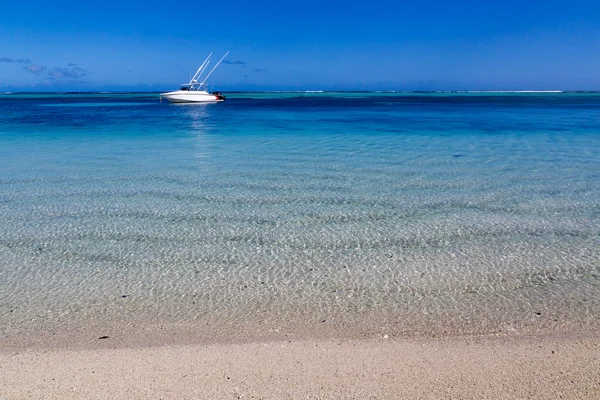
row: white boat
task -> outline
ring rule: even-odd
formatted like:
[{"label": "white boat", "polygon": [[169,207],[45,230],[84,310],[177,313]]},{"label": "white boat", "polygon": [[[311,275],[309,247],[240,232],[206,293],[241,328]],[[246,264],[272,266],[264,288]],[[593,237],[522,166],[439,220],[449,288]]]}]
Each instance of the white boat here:
[{"label": "white boat", "polygon": [[208,56],[202,65],[198,69],[194,76],[190,79],[189,83],[180,85],[180,89],[175,91],[160,94],[161,100],[164,98],[173,103],[193,103],[220,102],[225,100],[225,96],[218,92],[209,93],[207,90],[207,80],[221,62],[230,52],[227,52],[203,79],[202,76],[209,66],[212,53]]}]

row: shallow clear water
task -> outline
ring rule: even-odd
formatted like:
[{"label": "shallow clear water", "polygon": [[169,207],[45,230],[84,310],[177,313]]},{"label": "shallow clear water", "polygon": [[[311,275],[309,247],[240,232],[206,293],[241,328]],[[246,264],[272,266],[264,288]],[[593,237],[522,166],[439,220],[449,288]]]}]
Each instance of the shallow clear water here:
[{"label": "shallow clear water", "polygon": [[508,332],[598,325],[600,312],[600,94],[391,94],[381,93],[231,94],[225,104],[175,105],[159,102],[157,94],[0,95],[0,314],[3,320],[0,332],[6,337],[40,329],[69,329],[91,324],[151,326],[163,323],[209,326],[224,336],[233,325],[249,330],[266,328],[367,335],[382,330],[399,334]]}]

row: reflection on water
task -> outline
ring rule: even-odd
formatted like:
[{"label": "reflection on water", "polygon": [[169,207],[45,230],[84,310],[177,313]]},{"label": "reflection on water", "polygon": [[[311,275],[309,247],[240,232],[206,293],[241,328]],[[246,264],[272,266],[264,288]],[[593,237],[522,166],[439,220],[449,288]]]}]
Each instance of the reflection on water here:
[{"label": "reflection on water", "polygon": [[193,137],[198,150],[194,156],[199,159],[203,159],[210,156],[210,144],[211,122],[210,118],[215,114],[213,112],[211,116],[211,107],[218,106],[214,104],[195,104],[175,103],[178,105],[184,106],[184,116],[189,119],[189,129],[187,133]]}]

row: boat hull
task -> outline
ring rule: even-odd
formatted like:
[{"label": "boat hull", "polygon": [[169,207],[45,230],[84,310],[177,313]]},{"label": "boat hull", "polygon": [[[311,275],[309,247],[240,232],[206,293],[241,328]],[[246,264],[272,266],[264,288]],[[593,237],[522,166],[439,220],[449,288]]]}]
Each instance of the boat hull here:
[{"label": "boat hull", "polygon": [[211,94],[206,92],[180,91],[175,91],[161,94],[161,99],[165,99],[173,103],[201,103],[220,102],[225,100],[224,96],[217,94]]}]

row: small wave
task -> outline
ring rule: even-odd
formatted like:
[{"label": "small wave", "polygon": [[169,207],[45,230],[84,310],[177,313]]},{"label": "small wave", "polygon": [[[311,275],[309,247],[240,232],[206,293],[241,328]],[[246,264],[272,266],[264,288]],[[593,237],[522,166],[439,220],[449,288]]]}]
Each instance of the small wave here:
[{"label": "small wave", "polygon": [[465,91],[465,93],[563,93],[563,91],[559,90],[468,90],[470,91]]}]

